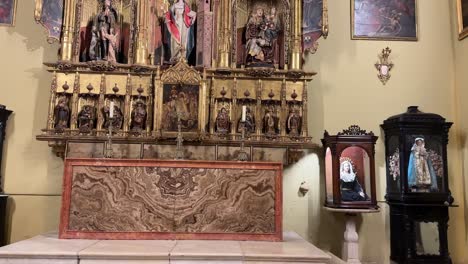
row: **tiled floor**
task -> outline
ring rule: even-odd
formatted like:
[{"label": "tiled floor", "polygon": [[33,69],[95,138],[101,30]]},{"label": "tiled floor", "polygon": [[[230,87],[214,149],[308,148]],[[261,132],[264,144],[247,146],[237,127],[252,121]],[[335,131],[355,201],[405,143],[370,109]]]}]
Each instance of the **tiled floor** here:
[{"label": "tiled floor", "polygon": [[56,234],[48,234],[39,236],[0,248],[0,264],[109,264],[223,264],[234,264],[247,263],[251,264],[314,263],[329,263],[330,257],[318,248],[307,242],[293,232],[284,232],[284,242],[223,241],[171,240],[59,240]]}]

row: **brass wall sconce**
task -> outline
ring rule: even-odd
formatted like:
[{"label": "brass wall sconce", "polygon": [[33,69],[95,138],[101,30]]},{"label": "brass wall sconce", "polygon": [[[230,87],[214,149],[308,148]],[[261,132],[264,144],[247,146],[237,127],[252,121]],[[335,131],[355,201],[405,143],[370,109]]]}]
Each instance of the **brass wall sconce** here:
[{"label": "brass wall sconce", "polygon": [[391,77],[390,72],[394,65],[390,60],[389,62],[389,57],[391,53],[391,49],[388,47],[384,49],[383,49],[381,54],[378,56],[380,61],[375,64],[375,66],[378,71],[378,75],[377,75],[381,82],[382,82],[384,86],[390,78]]}]

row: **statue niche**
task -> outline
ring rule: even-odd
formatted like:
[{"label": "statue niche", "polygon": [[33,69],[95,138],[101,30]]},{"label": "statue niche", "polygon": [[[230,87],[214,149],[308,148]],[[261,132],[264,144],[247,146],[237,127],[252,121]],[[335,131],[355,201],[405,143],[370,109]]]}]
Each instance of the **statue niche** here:
[{"label": "statue niche", "polygon": [[233,27],[235,27],[234,40],[236,44],[233,50],[233,58],[235,58],[237,66],[244,65],[247,67],[269,67],[284,68],[286,61],[285,53],[288,48],[285,36],[289,35],[289,23],[287,22],[289,18],[289,4],[287,0],[267,1],[260,1],[238,0],[234,2],[236,14],[234,20]]},{"label": "statue niche", "polygon": [[175,0],[164,14],[163,18],[164,24],[162,28],[162,36],[163,52],[162,50],[163,64],[174,64],[182,58],[183,58],[191,65],[195,65],[196,55],[196,37],[195,39],[197,13],[193,9],[187,0]]},{"label": "statue niche", "polygon": [[135,5],[134,0],[127,1],[121,0],[106,0],[92,1],[84,0],[81,4],[81,20],[79,39],[79,60],[83,62],[90,61],[103,61],[111,63],[129,63],[129,51],[133,45],[131,24],[134,19],[134,15],[132,11]]}]

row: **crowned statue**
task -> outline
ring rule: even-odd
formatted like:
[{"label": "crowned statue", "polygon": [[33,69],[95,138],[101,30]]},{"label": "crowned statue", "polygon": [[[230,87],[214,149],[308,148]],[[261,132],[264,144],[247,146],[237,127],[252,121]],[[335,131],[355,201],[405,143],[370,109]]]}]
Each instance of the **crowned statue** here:
[{"label": "crowned statue", "polygon": [[425,147],[425,140],[421,137],[417,137],[411,149],[411,151],[408,168],[408,184],[410,188],[423,189],[437,191],[438,189],[436,174],[429,156],[428,152]]},{"label": "crowned statue", "polygon": [[194,26],[197,15],[195,11],[192,10],[185,0],[175,0],[173,4],[169,8],[168,12],[164,16],[165,25],[164,36],[164,60],[174,64],[179,58],[185,58],[187,62],[195,46],[195,32]]},{"label": "crowned statue", "polygon": [[368,196],[365,194],[363,189],[359,182],[355,172],[354,172],[352,163],[348,160],[343,160],[340,165],[340,174],[341,196],[341,201],[363,201],[368,200]]}]

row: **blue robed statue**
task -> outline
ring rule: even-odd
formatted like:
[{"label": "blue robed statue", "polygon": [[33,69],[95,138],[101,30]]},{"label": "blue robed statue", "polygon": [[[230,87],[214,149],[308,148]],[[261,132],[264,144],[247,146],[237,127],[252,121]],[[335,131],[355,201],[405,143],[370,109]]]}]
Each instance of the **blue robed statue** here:
[{"label": "blue robed statue", "polygon": [[411,151],[408,168],[408,184],[409,188],[424,189],[428,189],[432,191],[438,191],[437,178],[432,163],[430,159],[427,151],[425,148],[425,142],[423,137],[416,138]]}]

